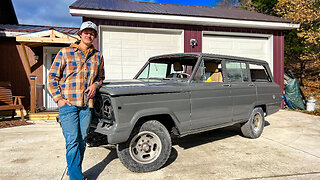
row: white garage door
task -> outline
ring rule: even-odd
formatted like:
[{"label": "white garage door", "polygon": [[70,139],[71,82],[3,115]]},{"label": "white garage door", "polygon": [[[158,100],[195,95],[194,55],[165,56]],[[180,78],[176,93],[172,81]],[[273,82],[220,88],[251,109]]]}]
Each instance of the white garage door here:
[{"label": "white garage door", "polygon": [[182,30],[172,30],[137,28],[102,27],[102,38],[101,36],[102,42],[102,50],[104,58],[105,66],[106,79],[132,79],[150,57],[163,54],[174,53],[179,53],[183,52],[183,47]]},{"label": "white garage door", "polygon": [[241,35],[211,34],[203,34],[203,53],[210,53],[227,55],[245,57],[263,60],[268,61],[271,71],[273,71],[273,65],[272,42],[272,37],[267,35],[251,36],[247,34],[245,35]]}]

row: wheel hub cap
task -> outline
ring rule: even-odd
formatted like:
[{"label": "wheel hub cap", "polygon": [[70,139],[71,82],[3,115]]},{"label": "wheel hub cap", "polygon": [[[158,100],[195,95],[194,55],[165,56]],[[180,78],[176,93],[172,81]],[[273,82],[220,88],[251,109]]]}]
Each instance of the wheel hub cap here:
[{"label": "wheel hub cap", "polygon": [[150,145],[146,144],[143,144],[142,146],[142,150],[147,153],[150,152],[150,147],[151,149]]},{"label": "wheel hub cap", "polygon": [[130,140],[129,152],[132,158],[136,161],[140,163],[145,164],[150,163],[157,159],[161,152],[162,145],[160,139],[157,135],[152,132],[148,131],[143,131],[138,134],[132,138],[131,142]]},{"label": "wheel hub cap", "polygon": [[253,123],[252,121],[253,128],[256,132],[260,130],[262,123],[262,119],[260,114],[255,114],[254,118],[253,119]]}]

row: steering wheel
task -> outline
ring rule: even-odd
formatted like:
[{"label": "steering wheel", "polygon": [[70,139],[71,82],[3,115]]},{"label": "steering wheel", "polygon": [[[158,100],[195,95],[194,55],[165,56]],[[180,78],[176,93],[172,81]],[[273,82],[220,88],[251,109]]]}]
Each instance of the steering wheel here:
[{"label": "steering wheel", "polygon": [[190,77],[190,75],[186,73],[179,73],[177,76],[177,77],[182,78],[186,78]]}]

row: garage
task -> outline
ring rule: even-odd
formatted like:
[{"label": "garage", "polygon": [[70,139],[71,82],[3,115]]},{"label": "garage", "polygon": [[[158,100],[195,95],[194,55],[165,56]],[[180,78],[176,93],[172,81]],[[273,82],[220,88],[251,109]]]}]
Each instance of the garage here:
[{"label": "garage", "polygon": [[154,29],[148,28],[129,28],[105,26],[102,26],[100,31],[101,33],[100,35],[102,40],[101,45],[104,58],[105,64],[106,79],[132,79],[140,69],[145,63],[149,57],[163,54],[183,52],[183,30]]},{"label": "garage", "polygon": [[259,34],[237,33],[229,33],[225,32],[221,33],[217,32],[213,33],[207,32],[203,32],[203,47],[202,52],[206,53],[210,53],[227,55],[245,57],[257,59],[264,60],[268,62],[272,71],[273,71],[272,42],[272,35],[264,34]]},{"label": "garage", "polygon": [[267,61],[270,65],[274,79],[283,89],[284,61],[284,31],[299,28],[299,24],[296,24],[284,19],[238,8],[227,8],[215,7],[193,6],[124,0],[100,1],[82,0],[78,0],[69,7],[71,16],[81,16],[84,21],[91,21],[97,24],[100,28],[99,39],[94,43],[95,47],[99,47],[103,52],[105,59],[106,79],[131,79],[144,63],[147,58],[154,55],[179,52],[183,52],[187,53],[198,52],[222,54],[248,57]]}]

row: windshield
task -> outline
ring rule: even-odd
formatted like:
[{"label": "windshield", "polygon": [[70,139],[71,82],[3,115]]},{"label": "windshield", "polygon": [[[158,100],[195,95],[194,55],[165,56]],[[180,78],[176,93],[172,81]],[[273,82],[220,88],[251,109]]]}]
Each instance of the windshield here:
[{"label": "windshield", "polygon": [[182,79],[186,80],[190,79],[190,77],[197,61],[197,57],[193,57],[187,56],[189,57],[181,57],[167,58],[163,58],[152,60],[150,62],[142,71],[137,78],[138,79]]}]

